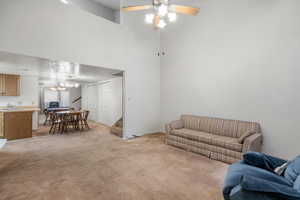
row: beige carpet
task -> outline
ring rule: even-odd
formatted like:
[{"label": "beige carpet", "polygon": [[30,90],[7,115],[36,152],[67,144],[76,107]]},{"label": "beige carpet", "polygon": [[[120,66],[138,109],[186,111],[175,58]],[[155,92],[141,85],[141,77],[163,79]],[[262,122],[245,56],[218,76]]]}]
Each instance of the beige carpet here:
[{"label": "beige carpet", "polygon": [[163,135],[157,134],[126,141],[110,134],[108,128],[98,125],[94,125],[91,131],[79,133],[72,133],[65,135],[48,135],[22,140],[9,142],[0,152],[0,199],[7,200],[89,200],[178,200],[223,200],[221,193],[222,184],[227,168],[226,164],[208,159],[199,155],[183,151],[163,144]]}]

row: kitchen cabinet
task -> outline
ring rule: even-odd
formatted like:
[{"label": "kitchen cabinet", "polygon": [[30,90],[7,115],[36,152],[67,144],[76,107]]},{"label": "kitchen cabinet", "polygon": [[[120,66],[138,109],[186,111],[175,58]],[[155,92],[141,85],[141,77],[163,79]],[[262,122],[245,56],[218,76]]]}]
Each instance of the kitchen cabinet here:
[{"label": "kitchen cabinet", "polygon": [[9,140],[19,139],[28,138],[32,137],[32,115],[33,111],[15,111],[11,112],[7,111],[9,112],[0,112],[0,138],[5,138]]},{"label": "kitchen cabinet", "polygon": [[20,96],[20,76],[18,75],[0,74],[0,96]]}]

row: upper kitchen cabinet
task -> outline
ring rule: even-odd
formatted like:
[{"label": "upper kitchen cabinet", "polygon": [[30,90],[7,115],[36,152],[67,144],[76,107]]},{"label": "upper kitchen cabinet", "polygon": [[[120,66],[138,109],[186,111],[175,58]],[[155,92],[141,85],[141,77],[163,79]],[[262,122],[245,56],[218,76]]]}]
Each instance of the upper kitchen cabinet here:
[{"label": "upper kitchen cabinet", "polygon": [[3,95],[5,92],[5,75],[4,74],[0,74],[0,96],[4,96]]},{"label": "upper kitchen cabinet", "polygon": [[18,75],[12,75],[4,74],[0,74],[0,96],[20,96],[20,76]]}]

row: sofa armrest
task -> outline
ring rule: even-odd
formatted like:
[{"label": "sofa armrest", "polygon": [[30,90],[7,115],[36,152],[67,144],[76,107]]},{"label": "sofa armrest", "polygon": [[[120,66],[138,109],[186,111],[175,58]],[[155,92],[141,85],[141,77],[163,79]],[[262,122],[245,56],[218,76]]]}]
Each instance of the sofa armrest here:
[{"label": "sofa armrest", "polygon": [[248,151],[255,152],[260,152],[261,150],[261,148],[263,140],[262,134],[258,133],[254,133],[256,134],[253,134],[248,137],[244,140],[242,152],[245,153],[250,152]]},{"label": "sofa armrest", "polygon": [[169,134],[171,130],[175,129],[179,129],[184,127],[183,122],[182,120],[175,120],[177,121],[173,121],[168,124],[165,125],[166,133]]},{"label": "sofa armrest", "polygon": [[294,189],[292,187],[275,182],[269,181],[264,179],[251,176],[243,176],[243,177],[240,184],[241,188],[247,191],[260,192],[272,194],[278,198],[283,199],[300,200],[300,193]]}]

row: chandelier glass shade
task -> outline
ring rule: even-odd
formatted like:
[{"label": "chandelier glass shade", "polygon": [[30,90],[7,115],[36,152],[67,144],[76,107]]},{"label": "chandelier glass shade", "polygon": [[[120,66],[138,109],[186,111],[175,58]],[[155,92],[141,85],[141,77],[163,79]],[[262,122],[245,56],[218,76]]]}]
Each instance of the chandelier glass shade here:
[{"label": "chandelier glass shade", "polygon": [[60,83],[54,86],[49,88],[50,90],[55,91],[64,91],[68,89],[69,88],[77,88],[81,85],[78,83],[71,83],[65,82],[67,83]]}]

